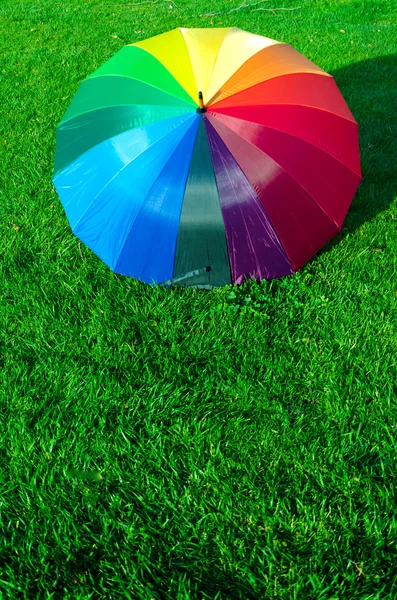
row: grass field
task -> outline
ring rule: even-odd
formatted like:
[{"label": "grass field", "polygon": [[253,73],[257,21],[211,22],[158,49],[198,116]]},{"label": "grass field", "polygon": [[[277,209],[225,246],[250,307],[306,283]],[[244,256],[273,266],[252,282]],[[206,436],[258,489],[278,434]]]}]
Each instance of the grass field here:
[{"label": "grass field", "polygon": [[[241,4],[238,0],[163,0],[133,3],[121,0],[0,0],[0,130],[0,598],[223,599],[314,599],[381,600],[397,598],[397,12],[393,0],[269,0],[222,15]],[[296,275],[283,280],[203,292],[192,289],[156,289],[114,274],[73,235],[51,183],[56,127],[81,80],[124,45],[179,26],[198,27],[231,25],[288,42],[334,76],[360,126],[363,179],[340,235]]]}]

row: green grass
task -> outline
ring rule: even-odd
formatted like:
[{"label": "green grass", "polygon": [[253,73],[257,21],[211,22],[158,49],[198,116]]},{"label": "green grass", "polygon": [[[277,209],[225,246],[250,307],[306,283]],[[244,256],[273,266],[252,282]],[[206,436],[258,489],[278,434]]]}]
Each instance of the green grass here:
[{"label": "green grass", "polygon": [[[0,598],[254,599],[393,599],[397,597],[397,201],[397,57],[397,17],[393,0],[269,0],[258,7],[300,7],[293,11],[255,11],[243,8],[228,15],[202,17],[204,13],[228,11],[239,4],[228,0],[170,0],[136,5],[118,0],[2,0],[0,7],[1,46],[0,85]],[[288,42],[333,74],[360,126],[363,180],[340,235],[296,275],[287,279],[210,291],[156,289],[114,274],[73,236],[51,182],[56,126],[81,81],[123,45],[178,26],[199,27],[234,25]]]}]

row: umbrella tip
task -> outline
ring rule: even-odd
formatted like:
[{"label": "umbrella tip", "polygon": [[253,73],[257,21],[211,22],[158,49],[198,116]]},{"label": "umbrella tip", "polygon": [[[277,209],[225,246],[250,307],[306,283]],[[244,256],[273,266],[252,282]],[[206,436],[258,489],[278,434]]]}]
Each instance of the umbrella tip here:
[{"label": "umbrella tip", "polygon": [[199,91],[198,94],[199,104],[199,108],[197,109],[197,113],[201,114],[206,112],[206,107],[204,106],[203,97],[202,91]]}]

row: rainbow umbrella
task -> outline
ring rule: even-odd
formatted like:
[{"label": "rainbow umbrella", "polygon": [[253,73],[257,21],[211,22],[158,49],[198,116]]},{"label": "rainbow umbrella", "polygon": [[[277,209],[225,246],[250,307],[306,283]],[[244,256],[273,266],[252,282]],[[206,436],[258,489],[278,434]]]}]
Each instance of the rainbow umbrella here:
[{"label": "rainbow umbrella", "polygon": [[270,279],[294,273],[339,231],[361,178],[357,125],[333,78],[288,45],[235,28],[191,29],[180,28],[123,48],[82,83],[57,129],[54,183],[74,233],[115,272],[148,282],[208,287],[242,282],[247,278]]}]

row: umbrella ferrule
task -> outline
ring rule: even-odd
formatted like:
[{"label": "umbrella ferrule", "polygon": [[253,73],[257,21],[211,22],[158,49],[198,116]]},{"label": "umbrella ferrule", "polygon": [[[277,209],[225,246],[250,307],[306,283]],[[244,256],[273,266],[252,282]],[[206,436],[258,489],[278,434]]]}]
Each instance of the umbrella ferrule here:
[{"label": "umbrella ferrule", "polygon": [[199,104],[199,108],[197,109],[197,113],[201,114],[205,113],[207,109],[206,108],[204,105],[203,99],[203,95],[201,91],[200,90],[198,94]]}]

